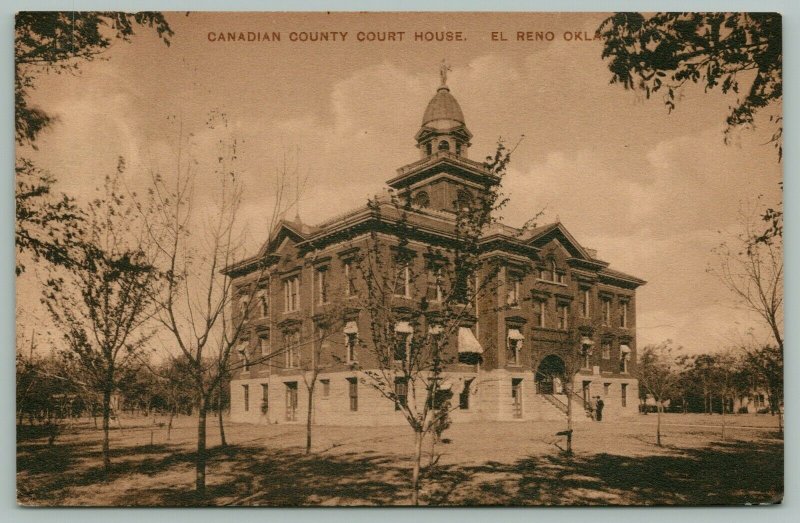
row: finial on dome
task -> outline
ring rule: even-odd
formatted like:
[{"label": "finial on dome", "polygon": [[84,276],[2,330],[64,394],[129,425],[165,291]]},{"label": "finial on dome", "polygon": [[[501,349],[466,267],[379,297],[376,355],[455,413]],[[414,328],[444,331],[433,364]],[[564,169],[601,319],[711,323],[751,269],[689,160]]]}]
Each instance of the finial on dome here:
[{"label": "finial on dome", "polygon": [[440,71],[441,83],[440,88],[447,88],[447,73],[451,70],[451,66],[447,63],[445,58],[443,58],[440,67]]}]

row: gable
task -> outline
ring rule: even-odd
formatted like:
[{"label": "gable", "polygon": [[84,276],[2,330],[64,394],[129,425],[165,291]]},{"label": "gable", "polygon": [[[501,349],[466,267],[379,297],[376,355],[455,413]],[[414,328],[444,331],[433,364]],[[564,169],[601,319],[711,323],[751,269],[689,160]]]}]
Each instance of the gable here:
[{"label": "gable", "polygon": [[528,242],[539,249],[547,248],[549,244],[553,244],[557,248],[567,253],[569,257],[585,260],[591,260],[592,257],[585,248],[580,245],[577,241],[560,222],[541,227],[532,231],[532,235]]}]

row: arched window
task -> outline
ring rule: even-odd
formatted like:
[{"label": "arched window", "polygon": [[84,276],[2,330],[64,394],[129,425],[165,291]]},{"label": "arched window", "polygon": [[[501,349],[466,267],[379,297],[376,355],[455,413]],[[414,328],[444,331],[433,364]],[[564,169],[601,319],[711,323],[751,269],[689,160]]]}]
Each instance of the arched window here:
[{"label": "arched window", "polygon": [[418,207],[429,207],[430,203],[430,199],[428,193],[424,191],[419,191],[414,195],[413,200],[413,204]]},{"label": "arched window", "polygon": [[473,201],[472,196],[470,192],[464,189],[459,189],[457,195],[456,206],[457,210],[469,210],[472,206]]},{"label": "arched window", "polygon": [[431,142],[427,142],[426,145],[426,152],[429,157],[432,153],[432,144]]},{"label": "arched window", "polygon": [[439,142],[438,146],[438,150],[441,151],[449,151],[450,149],[450,145],[448,141],[447,140],[443,140]]},{"label": "arched window", "polygon": [[456,149],[455,151],[457,155],[461,155],[462,146],[461,143],[457,142],[456,145]]}]

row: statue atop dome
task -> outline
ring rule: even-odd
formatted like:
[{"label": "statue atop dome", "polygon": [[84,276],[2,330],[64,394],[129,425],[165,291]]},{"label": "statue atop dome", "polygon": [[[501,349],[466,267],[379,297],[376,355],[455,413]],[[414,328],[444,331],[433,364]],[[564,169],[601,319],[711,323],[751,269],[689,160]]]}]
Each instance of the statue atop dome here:
[{"label": "statue atop dome", "polygon": [[447,73],[452,70],[450,65],[446,61],[443,57],[440,67],[441,87],[446,87],[447,81]]}]

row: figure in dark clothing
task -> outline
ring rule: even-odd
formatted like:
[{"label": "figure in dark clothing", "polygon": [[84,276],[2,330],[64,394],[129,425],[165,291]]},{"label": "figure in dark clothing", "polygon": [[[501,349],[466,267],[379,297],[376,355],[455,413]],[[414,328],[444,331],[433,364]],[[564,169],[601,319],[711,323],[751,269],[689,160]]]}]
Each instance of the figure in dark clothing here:
[{"label": "figure in dark clothing", "polygon": [[598,421],[602,421],[602,415],[604,404],[603,400],[598,396],[597,398],[596,405],[596,420]]}]

